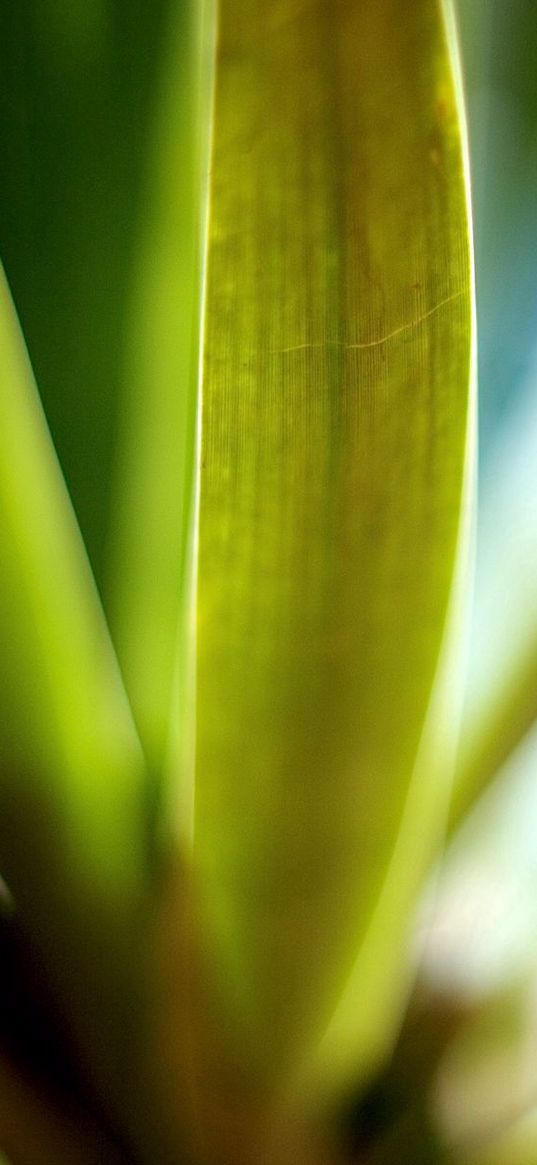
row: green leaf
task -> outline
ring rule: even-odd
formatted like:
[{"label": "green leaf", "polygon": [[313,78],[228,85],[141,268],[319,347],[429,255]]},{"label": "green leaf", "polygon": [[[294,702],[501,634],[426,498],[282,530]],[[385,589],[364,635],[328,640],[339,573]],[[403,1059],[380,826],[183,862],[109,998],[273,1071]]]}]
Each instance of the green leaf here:
[{"label": "green leaf", "polygon": [[221,3],[211,173],[199,519],[197,705],[194,882],[205,974],[206,1058],[212,1064],[214,1092],[240,1080],[247,1091],[335,1086],[367,1067],[391,1037],[407,975],[403,953],[411,903],[442,826],[456,730],[460,595],[453,582],[464,583],[473,436],[471,273],[463,135],[444,8],[427,0],[363,0],[361,4],[225,0]]},{"label": "green leaf", "polygon": [[185,688],[191,678],[193,519],[198,410],[198,376],[203,234],[213,48],[214,16],[211,0],[191,0],[173,8],[161,68],[158,99],[152,121],[144,203],[130,305],[124,361],[120,440],[114,499],[107,597],[115,643],[147,758],[156,780],[167,759],[177,785],[177,771],[187,757],[191,735],[191,703]]},{"label": "green leaf", "polygon": [[0,249],[31,355],[47,417],[98,583],[103,584],[111,487],[117,434],[127,300],[138,243],[138,224],[144,213],[142,183],[168,10],[182,6],[164,0],[40,0],[23,0],[15,6],[0,6],[0,71],[3,79],[0,107]]},{"label": "green leaf", "polygon": [[84,550],[51,443],[3,272],[0,284],[0,622],[0,711],[0,868],[11,891],[21,926],[31,937],[39,964],[61,996],[77,1037],[104,1065],[123,1039],[129,1004],[127,987],[145,866],[143,821],[144,771],[141,753]]}]

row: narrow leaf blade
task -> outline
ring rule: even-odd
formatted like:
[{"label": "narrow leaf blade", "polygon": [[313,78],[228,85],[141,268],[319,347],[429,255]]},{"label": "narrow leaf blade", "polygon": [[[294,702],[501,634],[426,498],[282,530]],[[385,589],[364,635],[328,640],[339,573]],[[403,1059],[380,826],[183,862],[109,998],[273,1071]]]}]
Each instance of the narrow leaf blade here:
[{"label": "narrow leaf blade", "polygon": [[0,735],[0,867],[13,896],[17,913],[57,991],[63,994],[66,1011],[86,1052],[92,1045],[101,1069],[117,1043],[125,1014],[121,991],[126,991],[134,934],[134,918],[140,904],[144,872],[143,791],[144,770],[141,754],[89,567],[47,429],[3,272],[0,285],[0,544],[2,567],[0,586],[0,697],[2,725]]},{"label": "narrow leaf blade", "polygon": [[158,99],[152,120],[143,214],[141,218],[124,356],[120,443],[115,489],[107,593],[114,639],[148,762],[156,780],[164,767],[174,770],[170,786],[178,787],[177,768],[189,767],[188,744],[192,734],[188,684],[191,677],[193,539],[198,413],[198,375],[205,176],[207,164],[214,14],[211,0],[191,0],[171,8],[169,32],[162,56]]}]

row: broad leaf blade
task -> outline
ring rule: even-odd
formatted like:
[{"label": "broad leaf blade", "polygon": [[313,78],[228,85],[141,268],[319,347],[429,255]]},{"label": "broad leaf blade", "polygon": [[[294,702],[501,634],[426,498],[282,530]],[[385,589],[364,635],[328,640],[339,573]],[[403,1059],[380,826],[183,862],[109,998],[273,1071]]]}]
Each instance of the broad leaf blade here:
[{"label": "broad leaf blade", "polygon": [[[460,123],[440,6],[421,0],[410,8],[398,0],[304,4],[223,0],[217,70],[212,173],[202,430],[198,610],[197,751],[194,864],[202,941],[218,1000],[218,1024],[234,1044],[231,1060],[255,1091],[298,1071],[330,1021],[359,950],[366,953],[347,1018],[345,1066],[372,1002],[379,973],[385,1000],[395,994],[401,925],[443,817],[446,776],[455,727],[437,708],[449,705],[446,667],[430,704],[439,666],[464,508],[472,347],[470,255]],[[384,884],[381,954],[390,969],[367,966],[368,931]],[[403,891],[388,875],[402,820],[396,870],[406,869]],[[314,1071],[327,1074],[331,1039]],[[415,765],[429,708],[427,740]]]},{"label": "broad leaf blade", "polygon": [[2,566],[0,586],[0,694],[2,726],[0,736],[0,868],[13,895],[21,926],[28,932],[79,1039],[95,1052],[97,1061],[107,1062],[125,1021],[126,986],[144,873],[143,768],[141,753],[81,540],[60,473],[3,273],[0,292],[0,543]]}]

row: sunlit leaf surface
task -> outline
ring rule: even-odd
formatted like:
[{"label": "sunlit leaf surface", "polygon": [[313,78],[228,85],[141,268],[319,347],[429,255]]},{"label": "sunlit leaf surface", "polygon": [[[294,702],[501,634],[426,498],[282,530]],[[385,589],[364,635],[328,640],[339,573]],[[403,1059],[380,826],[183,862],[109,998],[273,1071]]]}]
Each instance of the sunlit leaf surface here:
[{"label": "sunlit leaf surface", "polygon": [[210,127],[211,73],[215,6],[207,0],[190,0],[173,8],[161,64],[158,98],[150,125],[145,194],[130,298],[123,368],[119,451],[113,501],[108,575],[106,593],[113,634],[142,741],[154,776],[165,766],[168,748],[176,787],[191,731],[187,725],[193,711],[184,686],[191,682],[192,538],[196,454],[200,311],[208,138]]},{"label": "sunlit leaf surface", "polygon": [[445,631],[465,509],[472,343],[468,229],[460,125],[441,6],[427,0],[314,3],[286,0],[226,0],[221,4],[211,185],[202,423],[198,609],[197,746],[194,867],[203,952],[212,963],[206,1010],[212,1038],[234,1043],[232,1059],[253,1089],[300,1075],[305,1057],[320,1080],[359,1068],[392,1024],[406,911],[441,823],[456,722],[452,661]]},{"label": "sunlit leaf surface", "polygon": [[[126,687],[156,789],[163,770],[167,823],[180,836],[181,918],[172,920],[183,978],[163,969],[181,1021],[163,1034],[173,1047],[193,1041],[192,1089],[227,1121],[227,1095],[255,1097],[331,1088],[368,1068],[391,1037],[404,988],[408,910],[442,827],[456,730],[459,585],[464,583],[472,431],[472,320],[470,254],[460,116],[448,47],[447,4],[398,0],[220,0],[213,125],[209,126],[211,5],[181,5],[168,26],[160,1],[155,23],[113,1],[84,8],[22,4],[18,17],[1,18],[34,79],[24,100],[4,103],[7,149],[3,240],[46,407],[99,584],[105,594]],[[143,862],[142,808],[148,804],[140,746],[80,539],[45,424],[9,296],[4,288],[0,324],[0,549],[7,565],[0,581],[1,700],[5,720],[0,755],[2,907],[18,912],[97,1066],[123,1087],[122,1056],[136,1010],[130,989]],[[202,262],[207,128],[213,130],[205,271]],[[194,805],[183,796],[185,760],[191,738]],[[11,67],[8,90],[20,96],[19,71]],[[195,1011],[181,1000],[195,978]],[[118,432],[121,444],[114,490],[112,465]],[[197,623],[196,673],[188,653]]]},{"label": "sunlit leaf surface", "polygon": [[3,274],[0,289],[0,651],[0,699],[2,727],[0,737],[0,868],[13,897],[11,904],[39,954],[81,1036],[94,1045],[97,1061],[106,1056],[125,1020],[124,1006],[117,994],[117,982],[125,968],[126,942],[132,958],[133,925],[144,869],[142,758],[88,565],[48,432]]}]

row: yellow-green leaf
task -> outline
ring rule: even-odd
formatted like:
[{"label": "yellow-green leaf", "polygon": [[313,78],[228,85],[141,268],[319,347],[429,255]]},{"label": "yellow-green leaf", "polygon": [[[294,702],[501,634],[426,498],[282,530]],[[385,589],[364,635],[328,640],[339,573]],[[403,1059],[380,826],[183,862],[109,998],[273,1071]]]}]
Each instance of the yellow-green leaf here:
[{"label": "yellow-green leaf", "polygon": [[173,770],[171,784],[177,789],[179,768],[188,766],[191,704],[186,688],[191,677],[193,521],[197,440],[200,308],[214,16],[212,0],[189,0],[171,7],[170,24],[161,58],[159,94],[152,122],[146,180],[124,358],[124,385],[121,415],[121,437],[111,531],[107,605],[120,662],[148,761],[155,778],[168,763]]},{"label": "yellow-green leaf", "polygon": [[458,716],[454,652],[459,633],[452,585],[465,536],[472,429],[472,298],[463,133],[443,6],[430,0],[307,1],[303,0],[221,0],[210,195],[199,521],[196,790],[193,864],[215,1071],[245,1079],[249,1090],[293,1087],[302,1074],[326,1085],[356,1071],[383,1045],[396,1019],[408,909],[442,824]]},{"label": "yellow-green leaf", "polygon": [[0,286],[0,637],[0,869],[13,896],[14,908],[63,1004],[79,1039],[96,1054],[93,1066],[108,1063],[112,1048],[119,1054],[118,1039],[126,1020],[126,960],[132,961],[135,916],[139,906],[144,865],[143,768],[141,753],[85,554],[44,419],[18,323],[2,271]]}]

